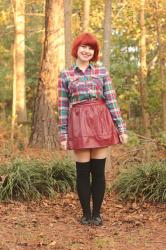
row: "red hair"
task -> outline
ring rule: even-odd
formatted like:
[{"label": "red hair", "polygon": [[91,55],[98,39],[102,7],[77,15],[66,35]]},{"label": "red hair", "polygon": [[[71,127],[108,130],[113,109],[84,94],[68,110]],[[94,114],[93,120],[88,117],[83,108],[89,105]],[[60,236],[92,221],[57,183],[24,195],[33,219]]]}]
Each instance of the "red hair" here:
[{"label": "red hair", "polygon": [[77,54],[78,48],[80,45],[87,45],[91,47],[94,51],[94,55],[92,59],[90,60],[96,62],[98,60],[99,50],[99,45],[97,40],[95,36],[90,33],[84,32],[86,33],[82,33],[75,38],[73,42],[71,53],[74,58],[77,58]]}]

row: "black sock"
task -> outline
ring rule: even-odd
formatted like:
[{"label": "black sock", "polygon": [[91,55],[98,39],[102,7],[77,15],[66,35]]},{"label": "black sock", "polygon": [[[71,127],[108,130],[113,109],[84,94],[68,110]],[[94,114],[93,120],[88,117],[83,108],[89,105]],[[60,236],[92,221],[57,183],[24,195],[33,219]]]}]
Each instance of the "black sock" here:
[{"label": "black sock", "polygon": [[100,211],[102,203],[104,198],[105,188],[105,164],[106,158],[102,159],[91,159],[91,165],[92,183],[91,188],[93,204],[93,208],[92,215],[94,216],[98,216],[100,215]]},{"label": "black sock", "polygon": [[90,162],[76,162],[76,174],[77,172],[76,184],[78,196],[80,201],[83,212],[83,215],[89,216],[91,215],[90,204],[90,198],[91,194],[90,187]]}]

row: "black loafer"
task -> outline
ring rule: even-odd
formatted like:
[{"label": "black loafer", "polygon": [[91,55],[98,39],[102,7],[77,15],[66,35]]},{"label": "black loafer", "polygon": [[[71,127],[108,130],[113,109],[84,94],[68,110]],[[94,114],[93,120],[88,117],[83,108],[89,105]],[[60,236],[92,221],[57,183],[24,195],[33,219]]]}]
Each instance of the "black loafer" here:
[{"label": "black loafer", "polygon": [[96,226],[99,226],[103,224],[103,222],[100,216],[93,216],[92,219],[92,224]]},{"label": "black loafer", "polygon": [[90,225],[91,224],[91,220],[90,216],[82,216],[81,220],[80,221],[81,224],[84,225]]}]

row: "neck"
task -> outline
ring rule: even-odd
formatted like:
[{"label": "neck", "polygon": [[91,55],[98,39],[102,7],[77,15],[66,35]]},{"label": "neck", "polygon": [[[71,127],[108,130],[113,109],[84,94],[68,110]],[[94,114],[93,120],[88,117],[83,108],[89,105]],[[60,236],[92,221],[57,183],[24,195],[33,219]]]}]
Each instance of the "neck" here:
[{"label": "neck", "polygon": [[88,62],[80,61],[77,57],[76,62],[76,64],[80,69],[84,71],[88,66],[89,64],[89,60]]}]

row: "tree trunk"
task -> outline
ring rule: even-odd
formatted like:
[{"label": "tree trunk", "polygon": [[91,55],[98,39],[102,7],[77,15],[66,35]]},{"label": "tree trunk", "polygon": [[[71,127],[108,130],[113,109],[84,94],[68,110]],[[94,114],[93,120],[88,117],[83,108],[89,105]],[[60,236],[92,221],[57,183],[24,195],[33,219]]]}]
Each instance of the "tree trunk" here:
[{"label": "tree trunk", "polygon": [[25,12],[25,5],[24,0],[22,0],[12,1],[14,18],[15,32],[15,37],[13,49],[13,72],[13,100],[12,115],[12,119],[16,121],[18,123],[22,123],[27,121],[26,101],[25,96]]},{"label": "tree trunk", "polygon": [[83,5],[83,32],[87,32],[89,28],[89,18],[90,4],[90,0],[84,0]]},{"label": "tree trunk", "polygon": [[150,137],[150,120],[148,110],[148,98],[146,85],[147,77],[147,72],[146,53],[146,34],[145,19],[144,14],[145,16],[145,0],[141,0],[141,12],[140,19],[141,31],[140,50],[141,67],[140,78],[141,76],[140,83],[140,87],[141,101],[142,113],[143,125],[145,136]]},{"label": "tree trunk", "polygon": [[16,118],[16,64],[15,59],[16,61],[15,54],[15,43],[13,46],[13,92],[12,107],[12,116],[11,131],[11,141],[13,145],[14,135],[15,128]]},{"label": "tree trunk", "polygon": [[[12,3],[12,7],[14,19],[15,36],[14,40],[13,49],[13,90],[12,111],[11,136],[11,140],[13,144],[15,125],[18,124],[22,124],[26,122],[27,120],[26,100],[25,93],[25,4],[24,0],[12,0],[11,3]],[[26,139],[27,131],[26,125],[20,127],[20,128]]]},{"label": "tree trunk", "polygon": [[64,68],[64,12],[63,14],[64,9],[63,0],[46,0],[46,6],[45,11],[46,15],[45,22],[45,36],[43,56],[41,67],[39,80],[33,116],[32,129],[32,133],[30,139],[30,145],[37,146],[48,149],[54,149],[58,145],[57,140],[57,132],[56,115],[57,88],[58,74],[60,69]]},{"label": "tree trunk", "polygon": [[162,28],[161,24],[159,20],[159,7],[158,0],[155,0],[156,14],[155,12],[156,19],[157,37],[158,48],[159,56],[159,61],[160,77],[159,77],[161,85],[161,90],[162,108],[162,118],[163,130],[166,134],[166,85],[164,73],[164,66],[165,62],[164,51],[164,47],[162,39]]},{"label": "tree trunk", "polygon": [[110,49],[111,43],[111,22],[112,6],[112,0],[105,0],[104,18],[104,36],[103,53],[103,62],[105,66],[109,71],[110,68],[110,55],[111,47]]},{"label": "tree trunk", "polygon": [[65,28],[64,26],[65,38],[65,67],[69,67],[71,64],[71,43],[72,39],[71,24],[72,8],[72,0],[64,0],[64,22]]},{"label": "tree trunk", "polygon": [[[141,69],[140,76],[140,89],[141,101],[142,113],[142,117],[143,123],[144,133],[147,138],[150,138],[151,135],[150,130],[150,119],[148,111],[148,97],[146,83],[147,85],[147,71],[146,52],[146,36],[145,17],[145,0],[141,0],[141,10],[140,19],[141,31],[140,50]],[[151,147],[150,143],[146,143],[145,146],[144,157],[146,161],[149,161],[151,157]]]},{"label": "tree trunk", "polygon": [[[104,65],[107,69],[108,71],[110,68],[110,58],[111,34],[111,23],[112,5],[112,0],[105,0],[104,13],[104,32],[103,37],[104,35],[103,50],[103,63]],[[106,163],[106,174],[107,178],[109,177],[111,169],[111,157],[108,157]],[[111,156],[111,147],[109,150],[109,156]]]}]

